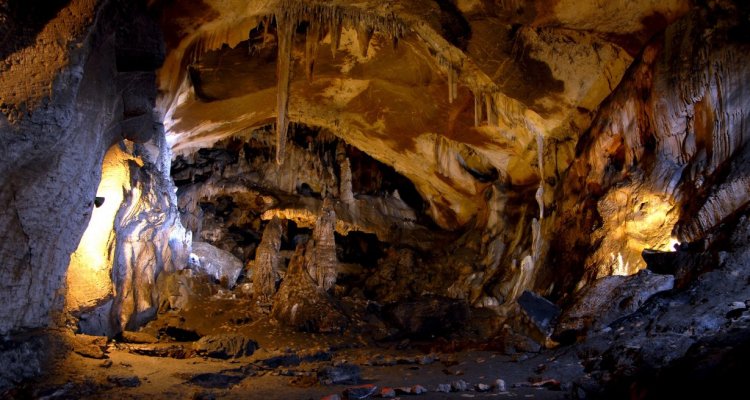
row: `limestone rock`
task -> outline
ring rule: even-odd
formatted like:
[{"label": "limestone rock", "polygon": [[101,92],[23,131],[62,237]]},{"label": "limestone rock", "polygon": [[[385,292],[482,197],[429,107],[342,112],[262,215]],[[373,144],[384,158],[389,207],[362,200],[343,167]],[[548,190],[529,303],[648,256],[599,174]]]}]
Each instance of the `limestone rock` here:
[{"label": "limestone rock", "polygon": [[542,336],[548,336],[551,332],[557,319],[560,315],[561,311],[555,304],[533,292],[525,291],[519,297],[517,301],[520,306],[522,311],[539,332]]},{"label": "limestone rock", "polygon": [[333,200],[330,198],[326,198],[323,203],[321,215],[315,225],[312,240],[313,250],[309,255],[312,257],[307,261],[308,273],[322,290],[327,291],[331,290],[336,282],[338,266],[336,255],[336,245],[334,235],[336,216],[333,206]]},{"label": "limestone rock", "polygon": [[[50,325],[50,315],[62,310],[67,267],[92,214],[104,154],[111,145],[121,139],[116,128],[123,118],[121,88],[118,84],[116,41],[105,39],[114,37],[118,29],[128,29],[143,11],[130,4],[71,1],[63,5],[47,3],[21,14],[25,20],[16,20],[16,13],[2,15],[9,24],[3,23],[3,40],[0,49],[0,144],[4,154],[0,167],[0,229],[4,234],[0,254],[4,264],[0,272],[0,301],[6,305],[0,313],[0,333]],[[133,39],[129,44],[136,49],[142,44]],[[149,111],[155,106],[152,99]]]},{"label": "limestone rock", "polygon": [[202,337],[192,345],[197,354],[213,358],[225,359],[251,356],[258,347],[258,344],[253,340],[243,335],[237,334],[219,334],[217,335],[208,335]]},{"label": "limestone rock", "polygon": [[407,301],[388,307],[384,312],[397,327],[405,334],[417,337],[432,337],[448,333],[462,327],[468,317],[469,311],[465,302],[443,298],[426,296],[420,299],[412,301]]},{"label": "limestone rock", "polygon": [[122,331],[122,338],[125,342],[130,343],[140,343],[142,344],[157,343],[158,339],[152,335],[144,332]]},{"label": "limestone rock", "polygon": [[[563,263],[555,270],[586,266],[579,288],[609,273],[632,274],[645,267],[640,252],[646,248],[663,251],[670,250],[673,235],[681,241],[693,242],[700,239],[748,201],[746,186],[747,148],[739,144],[747,141],[747,129],[743,128],[747,108],[748,54],[746,44],[730,39],[730,32],[742,23],[736,16],[745,14],[730,3],[717,3],[707,9],[695,9],[674,23],[647,46],[617,88],[600,109],[599,116],[592,123],[589,139],[582,143],[580,155],[573,163],[561,186],[559,210],[562,217],[552,249]],[[727,17],[709,21],[706,16],[721,9],[729,10]],[[711,72],[718,67],[722,71],[721,78]],[[555,280],[547,274],[546,285]],[[713,32],[704,38],[703,32]]]},{"label": "limestone rock", "polygon": [[244,267],[241,261],[230,253],[203,242],[193,242],[192,247],[192,252],[197,258],[197,264],[190,267],[200,274],[204,274],[209,276],[226,287],[233,288]]},{"label": "limestone rock", "polygon": [[561,315],[560,321],[555,330],[555,336],[575,334],[579,335],[585,334],[588,330],[602,328],[619,318],[634,312],[644,304],[649,298],[658,293],[672,289],[674,284],[674,277],[670,275],[660,275],[644,270],[633,276],[610,276],[599,279],[579,294],[578,300]]},{"label": "limestone rock", "polygon": [[276,285],[278,278],[278,273],[280,260],[279,251],[281,245],[282,225],[281,220],[274,218],[269,222],[264,231],[262,240],[256,252],[256,257],[253,266],[253,292],[256,299],[267,303],[273,297],[276,292]]},{"label": "limestone rock", "polygon": [[[157,277],[164,272],[173,272],[184,268],[187,264],[192,237],[181,225],[171,180],[167,176],[168,170],[161,169],[157,159],[147,159],[143,168],[131,163],[131,190],[126,193],[121,207],[115,219],[115,227],[114,232],[117,239],[112,268],[112,279],[116,294],[112,306],[112,320],[116,322],[113,329],[117,331],[125,329],[134,330],[155,316],[160,303],[157,281]],[[161,152],[168,151],[162,147]]]},{"label": "limestone rock", "polygon": [[300,330],[310,332],[340,332],[347,326],[347,319],[338,309],[336,303],[326,292],[319,288],[307,272],[306,264],[306,245],[299,244],[294,255],[290,261],[288,270],[277,293],[274,297],[271,314],[273,318],[282,323]]},{"label": "limestone rock", "polygon": [[337,384],[348,383],[357,384],[361,378],[361,371],[358,365],[351,364],[343,364],[335,366],[325,366],[318,370],[317,374],[318,378],[322,383],[329,384]]}]

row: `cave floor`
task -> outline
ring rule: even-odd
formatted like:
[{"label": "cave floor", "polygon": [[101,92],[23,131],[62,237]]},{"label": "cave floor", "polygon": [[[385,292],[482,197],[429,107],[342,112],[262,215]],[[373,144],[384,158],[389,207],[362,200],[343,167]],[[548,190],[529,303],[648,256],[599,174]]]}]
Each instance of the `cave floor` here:
[{"label": "cave floor", "polygon": [[[259,341],[259,348],[252,356],[226,360],[195,356],[183,359],[134,354],[134,349],[172,348],[186,343],[162,343],[150,345],[135,345],[110,342],[107,346],[105,359],[97,359],[70,352],[54,373],[36,386],[39,398],[135,399],[188,398],[201,399],[237,399],[241,398],[284,399],[318,399],[334,393],[346,399],[343,393],[347,388],[364,384],[395,388],[421,385],[429,391],[418,396],[407,394],[398,397],[418,397],[427,399],[516,397],[521,398],[554,399],[565,398],[565,391],[547,386],[532,387],[530,382],[542,379],[553,379],[563,383],[581,368],[575,365],[539,373],[539,366],[554,362],[545,354],[520,354],[513,357],[490,351],[426,352],[419,350],[420,345],[431,345],[426,342],[413,345],[402,343],[385,346],[368,346],[349,340],[350,348],[335,350],[328,346],[330,338],[342,345],[347,339],[294,333],[293,336],[306,337],[306,342]],[[322,368],[343,363],[361,366],[361,378],[357,383],[323,384],[315,374]],[[296,365],[255,368],[271,358],[285,354],[315,354],[324,354],[319,361],[313,360]],[[437,386],[460,380],[468,382],[468,390],[448,393],[435,392]],[[480,383],[491,385],[497,379],[504,379],[507,391],[479,392],[475,386]],[[371,360],[390,360],[394,365],[375,366]]]},{"label": "cave floor", "polygon": [[[462,335],[415,340],[399,336],[382,339],[365,323],[353,323],[343,333],[335,334],[302,332],[275,322],[238,291],[219,290],[213,286],[204,293],[196,293],[182,309],[163,312],[140,330],[139,334],[151,339],[152,343],[127,337],[112,340],[102,337],[65,333],[67,344],[72,351],[64,353],[45,378],[27,387],[20,397],[56,399],[67,398],[104,399],[256,399],[319,399],[335,394],[346,399],[345,389],[368,384],[378,386],[378,393],[369,398],[379,398],[381,388],[409,388],[420,385],[429,391],[419,395],[398,393],[399,397],[416,397],[430,399],[504,397],[561,399],[571,392],[571,382],[583,373],[579,360],[564,353],[544,350],[540,353],[518,353],[509,355],[497,350],[497,343],[477,341]],[[208,357],[196,350],[195,341],[201,337],[225,335],[252,339],[255,349],[250,356],[224,359]],[[449,385],[466,381],[466,389],[449,393],[437,392],[438,385]],[[506,390],[491,389],[498,379],[504,380]],[[484,384],[486,392],[478,390],[477,384]],[[356,380],[344,379],[353,374]],[[353,373],[347,368],[359,369]]]}]

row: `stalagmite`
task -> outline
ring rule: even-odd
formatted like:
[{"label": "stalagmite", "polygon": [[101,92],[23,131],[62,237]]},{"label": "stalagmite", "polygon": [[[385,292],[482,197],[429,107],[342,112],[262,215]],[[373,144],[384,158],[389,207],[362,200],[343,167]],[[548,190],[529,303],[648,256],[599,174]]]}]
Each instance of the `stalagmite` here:
[{"label": "stalagmite", "polygon": [[352,179],[351,166],[349,158],[347,156],[341,164],[341,169],[340,190],[340,197],[343,203],[348,204],[353,204],[355,200],[354,198],[352,186]]},{"label": "stalagmite", "polygon": [[288,118],[287,114],[291,76],[291,56],[293,41],[293,34],[296,27],[296,23],[282,14],[276,16],[277,22],[278,42],[277,77],[277,115],[276,138],[276,164],[281,165],[283,161],[287,138],[288,122]]},{"label": "stalagmite", "polygon": [[313,252],[307,253],[313,257],[307,261],[308,272],[316,283],[318,287],[326,291],[330,290],[334,285],[336,281],[337,266],[336,247],[334,234],[336,221],[336,215],[333,206],[333,202],[332,198],[328,197],[323,202],[320,216],[316,222],[313,232]]},{"label": "stalagmite", "polygon": [[356,27],[357,35],[359,46],[361,53],[361,57],[367,57],[368,50],[370,42],[374,33],[374,28],[363,24]]},{"label": "stalagmite", "polygon": [[319,42],[321,38],[321,26],[316,22],[311,22],[308,28],[306,36],[305,57],[305,73],[308,80],[312,81],[313,77],[315,60],[316,60],[318,54]]},{"label": "stalagmite", "polygon": [[346,317],[340,312],[336,302],[324,291],[319,288],[306,270],[306,264],[309,260],[310,247],[299,243],[291,260],[285,277],[274,299],[271,314],[273,318],[284,324],[306,332],[321,332],[336,333],[340,332],[346,327],[347,321]]},{"label": "stalagmite", "polygon": [[278,279],[278,272],[280,260],[279,252],[281,244],[282,228],[282,224],[280,219],[274,217],[265,228],[262,238],[257,250],[254,264],[253,279],[253,293],[256,299],[261,302],[266,303],[270,301],[276,291],[276,282]]}]

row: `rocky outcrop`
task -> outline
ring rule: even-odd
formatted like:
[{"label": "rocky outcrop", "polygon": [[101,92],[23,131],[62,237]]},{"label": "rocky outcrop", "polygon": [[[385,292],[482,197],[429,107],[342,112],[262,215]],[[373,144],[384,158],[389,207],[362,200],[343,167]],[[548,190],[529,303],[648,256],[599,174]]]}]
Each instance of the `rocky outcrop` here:
[{"label": "rocky outcrop", "polygon": [[561,340],[569,340],[577,336],[585,335],[587,331],[603,328],[618,319],[633,313],[639,309],[649,298],[658,293],[670,290],[674,287],[674,277],[670,275],[664,275],[654,274],[646,269],[632,276],[609,276],[596,280],[578,295],[576,302],[565,311],[555,329],[555,335],[559,337],[566,336]]},{"label": "rocky outcrop", "polygon": [[[735,34],[742,27],[743,10],[730,3],[716,3],[705,9],[697,9],[672,25],[646,47],[637,63],[631,67],[622,83],[601,109],[585,139],[581,141],[577,157],[558,189],[558,232],[549,261],[559,267],[549,271],[541,281],[542,285],[560,281],[559,274],[563,272],[566,282],[557,287],[563,292],[580,281],[582,286],[598,277],[614,273],[632,273],[645,267],[641,254],[642,249],[671,250],[674,241],[696,241],[733,214],[742,210],[750,199],[742,188],[746,168],[748,108],[748,45]],[[583,270],[573,267],[584,264]]]},{"label": "rocky outcrop", "polygon": [[164,145],[163,137],[156,136],[148,145],[120,144],[108,153],[114,155],[105,166],[105,173],[99,194],[106,194],[104,202],[94,216],[102,219],[92,220],[78,248],[71,259],[68,276],[67,311],[77,319],[79,327],[84,333],[113,336],[125,329],[134,330],[155,316],[160,303],[160,291],[156,282],[160,273],[177,271],[185,267],[190,253],[191,235],[180,225],[173,185],[164,167],[164,159],[169,160],[168,150]]},{"label": "rocky outcrop", "polygon": [[726,380],[745,368],[748,362],[740,355],[745,354],[747,333],[749,329],[746,300],[750,297],[750,287],[746,284],[750,276],[750,252],[746,246],[750,234],[747,215],[726,222],[724,239],[706,250],[721,256],[721,261],[715,270],[703,274],[684,290],[665,293],[649,300],[638,311],[611,324],[610,328],[590,333],[586,341],[571,349],[581,355],[587,374],[576,381],[588,396],[620,398],[634,390],[647,396],[659,396],[664,394],[663,383],[676,384],[674,393],[686,393],[685,379],[691,379],[690,394],[705,393],[704,385],[713,389],[712,393],[720,393],[728,388],[719,385],[734,385]]},{"label": "rocky outcrop", "polygon": [[[0,145],[5,154],[0,164],[0,206],[4,211],[0,216],[0,230],[4,233],[0,253],[3,263],[0,272],[0,300],[7,305],[0,313],[0,332],[47,325],[51,314],[63,305],[61,288],[64,283],[70,255],[75,249],[90,218],[105,151],[122,136],[125,102],[132,104],[137,97],[148,103],[147,90],[139,94],[126,94],[120,83],[130,79],[134,70],[151,71],[153,84],[153,70],[163,57],[163,53],[153,53],[150,46],[130,36],[129,49],[143,49],[142,58],[136,61],[126,49],[118,49],[117,35],[141,20],[142,4],[134,2],[76,0],[66,3],[62,12],[58,3],[44,5],[45,12],[30,14],[11,14],[14,22],[3,37],[0,70]],[[132,68],[124,68],[122,64],[130,58]],[[146,127],[154,132],[153,122]]]},{"label": "rocky outcrop", "polygon": [[[132,190],[125,194],[125,199],[115,221],[116,245],[112,270],[112,279],[115,289],[112,314],[116,331],[127,329],[133,331],[155,316],[160,303],[160,296],[156,282],[158,276],[162,273],[174,272],[187,266],[192,236],[181,226],[172,183],[168,176],[168,170],[158,170],[157,160],[150,160],[142,167],[131,168]],[[162,156],[166,155],[168,150],[164,149]]]}]

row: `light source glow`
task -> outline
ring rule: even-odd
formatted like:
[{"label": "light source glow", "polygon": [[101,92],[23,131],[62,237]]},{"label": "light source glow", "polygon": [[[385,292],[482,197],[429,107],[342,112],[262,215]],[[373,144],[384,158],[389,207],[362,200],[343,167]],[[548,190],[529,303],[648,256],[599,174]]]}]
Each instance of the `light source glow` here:
[{"label": "light source glow", "polygon": [[114,232],[114,220],[123,200],[123,190],[130,189],[130,178],[128,161],[133,157],[121,149],[119,145],[114,145],[105,155],[102,167],[102,178],[96,196],[106,199],[99,207],[92,207],[92,214],[89,224],[82,237],[78,247],[71,257],[67,277],[66,309],[73,311],[85,309],[97,306],[100,301],[107,298],[112,292],[112,283],[110,275],[112,263],[112,251],[115,237]]}]

